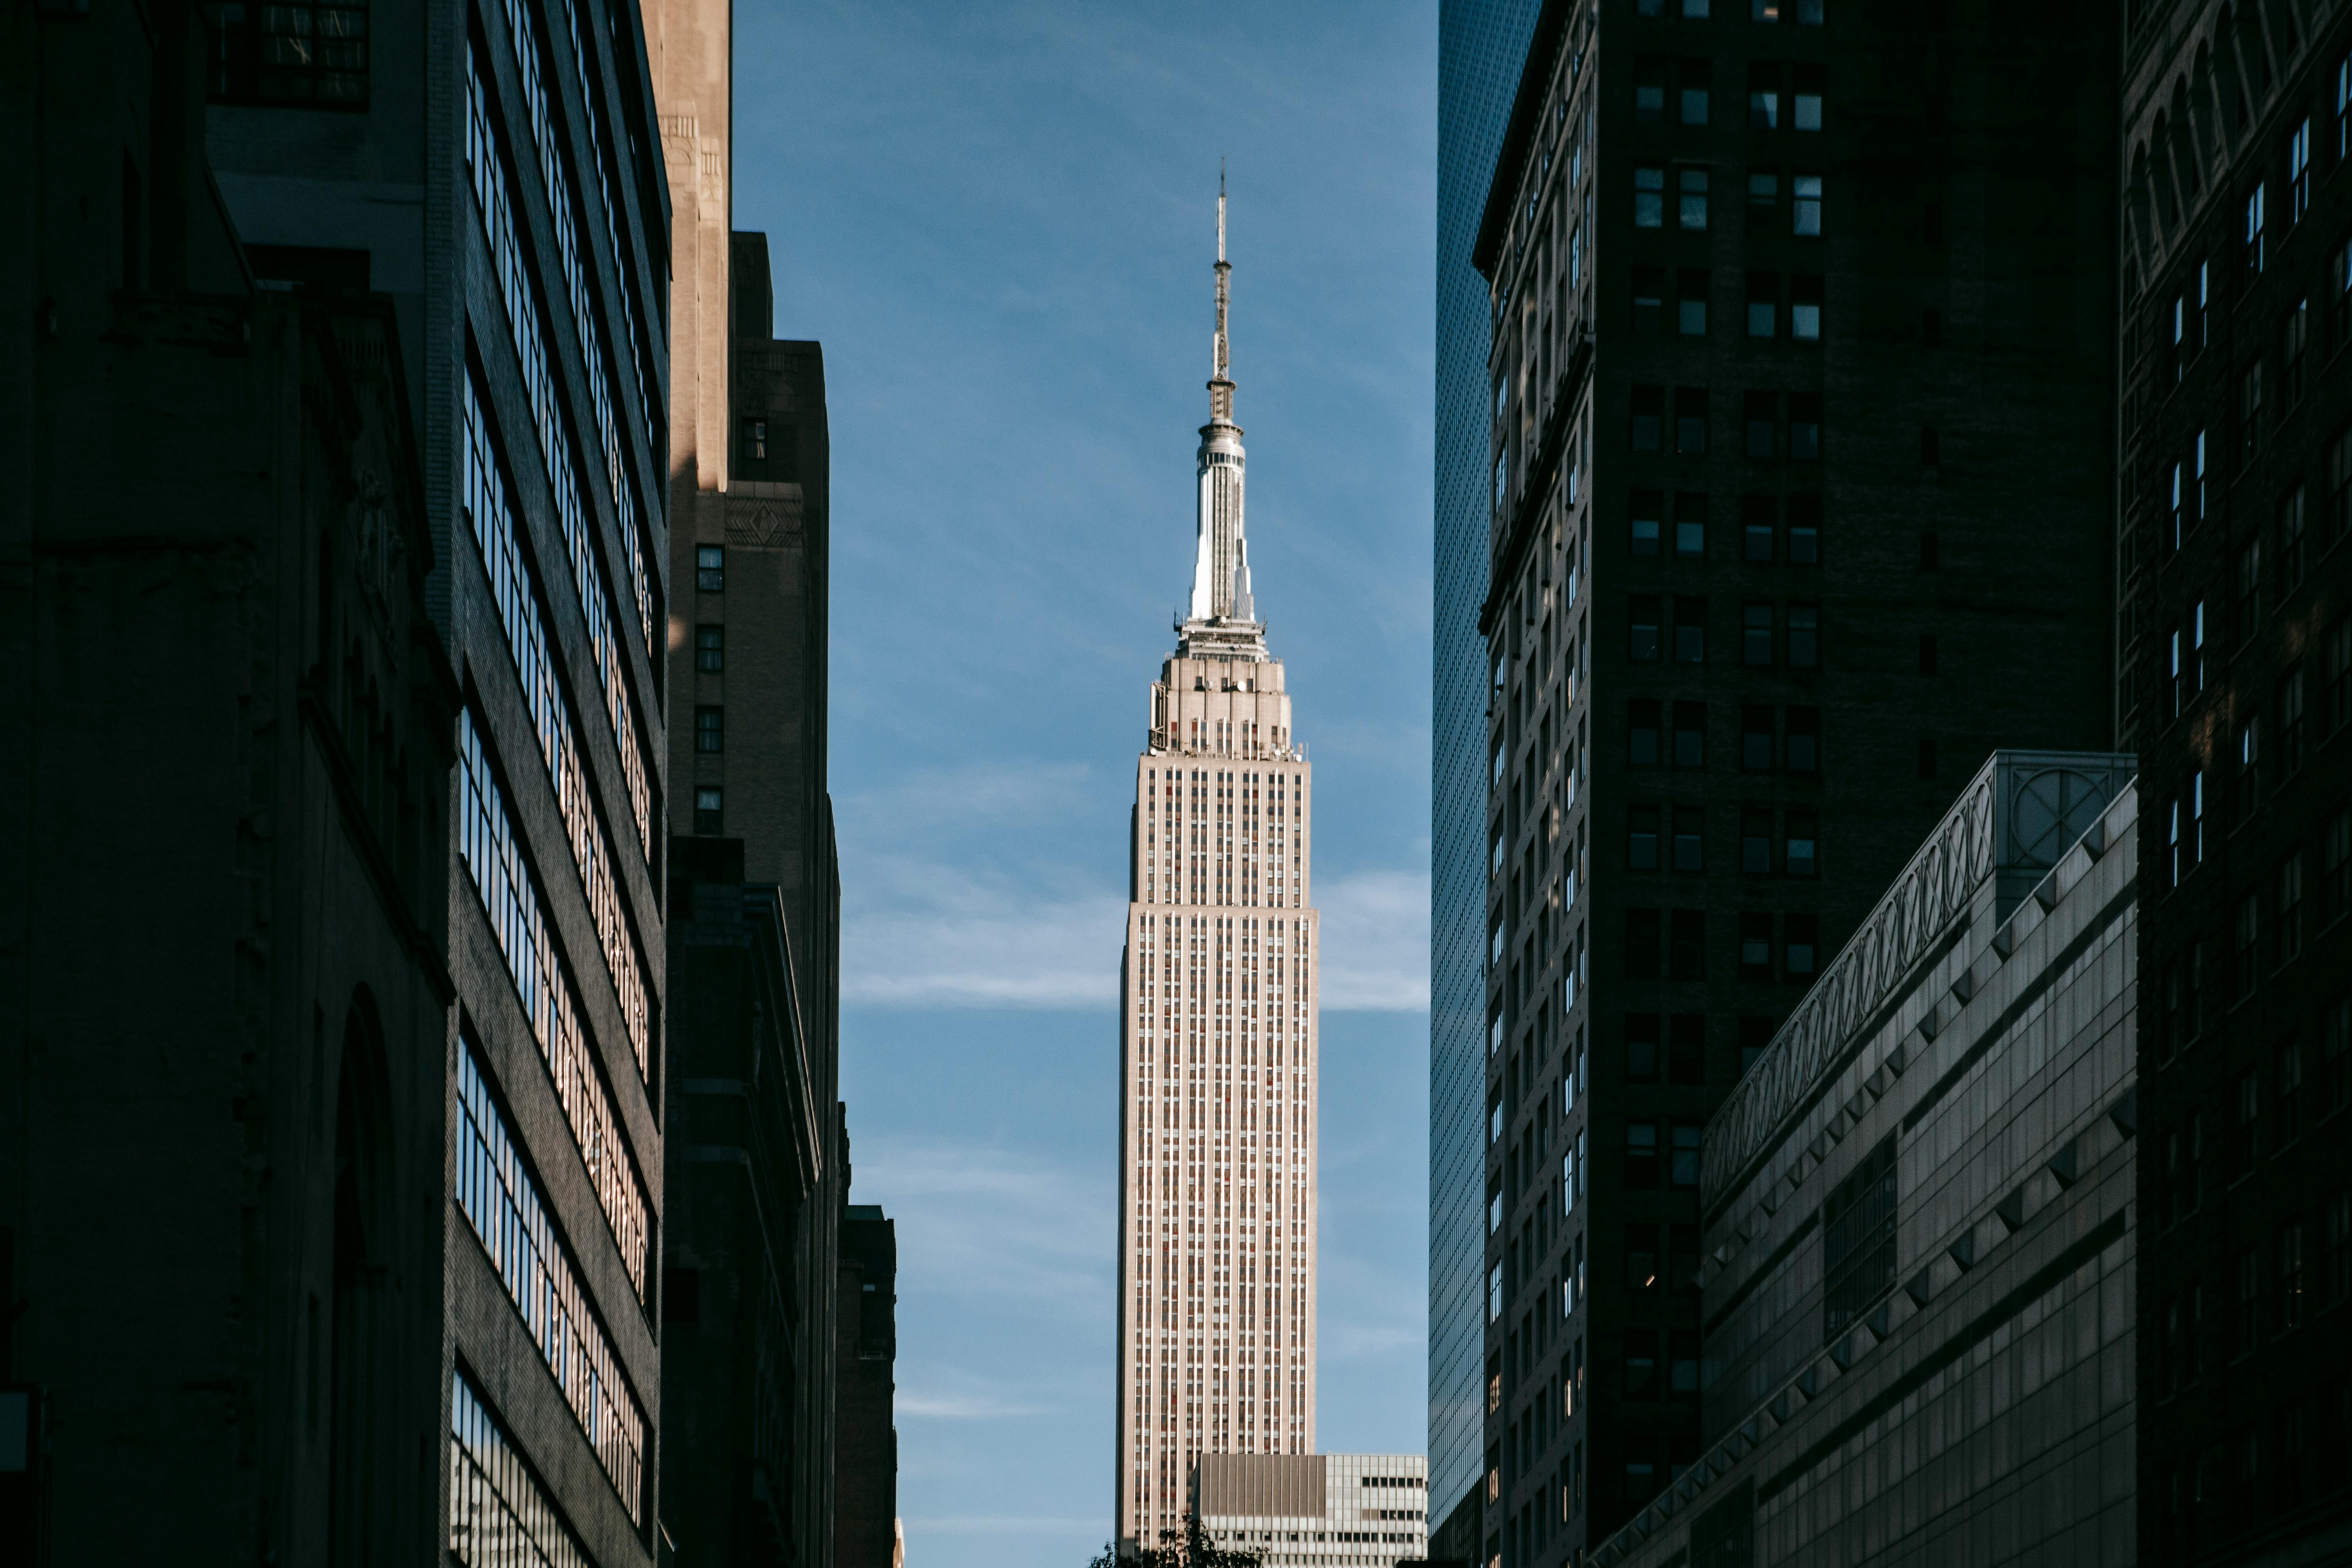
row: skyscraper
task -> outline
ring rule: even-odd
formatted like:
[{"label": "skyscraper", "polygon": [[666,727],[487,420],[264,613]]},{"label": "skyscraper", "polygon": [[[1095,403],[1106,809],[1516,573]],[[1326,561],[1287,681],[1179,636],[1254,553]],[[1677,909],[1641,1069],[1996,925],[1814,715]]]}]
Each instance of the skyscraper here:
[{"label": "skyscraper", "polygon": [[1120,1540],[1148,1542],[1180,1527],[1199,1453],[1312,1453],[1315,1445],[1317,912],[1311,902],[1311,773],[1251,594],[1244,521],[1245,460],[1229,372],[1223,193],[1220,193],[1212,412],[1196,455],[1197,552],[1187,614],[1174,626],[1179,644],[1151,689],[1148,742],[1138,761],[1130,841],[1130,903],[1122,963],[1118,1445],[1116,1511]]},{"label": "skyscraper", "polygon": [[1699,1457],[1696,1370],[1700,1127],[1948,805],[1966,767],[1995,746],[2088,751],[2107,740],[2113,346],[2091,323],[2113,318],[2115,17],[2098,7],[2049,7],[1999,27],[1959,24],[1961,6],[1871,8],[1802,0],[1652,0],[1606,8],[1548,0],[1537,23],[1472,254],[1489,283],[1487,679],[1465,711],[1486,718],[1483,1272],[1486,1526],[1479,1559],[1508,1568],[1565,1562],[1669,1485]]},{"label": "skyscraper", "polygon": [[2123,184],[2117,697],[2121,742],[2142,758],[2140,1060],[2146,1147],[2140,1163],[2138,1550],[2147,1564],[2342,1561],[2352,1542],[2352,314],[2346,290],[2352,218],[2352,16],[2203,0],[2129,9],[2118,148]]},{"label": "skyscraper", "polygon": [[1486,644],[1476,616],[1488,590],[1489,501],[1485,493],[1491,420],[1487,406],[1488,289],[1470,260],[1502,136],[1538,7],[1538,0],[1444,0],[1439,14],[1439,40],[1433,558],[1428,1334],[1428,1448],[1430,1510],[1465,1537],[1438,1549],[1464,1558],[1475,1554],[1481,1533],[1475,1518],[1453,1519],[1480,1479],[1485,1079],[1485,921],[1487,889],[1483,815],[1486,795]]}]

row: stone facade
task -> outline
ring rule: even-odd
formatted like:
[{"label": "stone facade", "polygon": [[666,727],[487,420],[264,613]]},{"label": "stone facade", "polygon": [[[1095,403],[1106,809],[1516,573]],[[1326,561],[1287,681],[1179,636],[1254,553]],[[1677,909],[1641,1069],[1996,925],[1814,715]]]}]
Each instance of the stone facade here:
[{"label": "stone facade", "polygon": [[1427,1466],[1420,1455],[1328,1454],[1201,1454],[1193,1463],[1192,1499],[1211,1544],[1225,1551],[1250,1553],[1267,1568],[1386,1568],[1424,1560],[1429,1542]]},{"label": "stone facade", "polygon": [[2344,279],[2352,218],[2346,100],[2352,19],[2341,5],[2179,3],[2131,6],[2117,154],[2124,161],[2117,649],[2118,732],[2143,761],[2143,1099],[2150,1143],[2139,1176],[2151,1243],[2142,1268],[2138,1473],[2143,1563],[2315,1563],[2352,1554],[2352,385]]}]

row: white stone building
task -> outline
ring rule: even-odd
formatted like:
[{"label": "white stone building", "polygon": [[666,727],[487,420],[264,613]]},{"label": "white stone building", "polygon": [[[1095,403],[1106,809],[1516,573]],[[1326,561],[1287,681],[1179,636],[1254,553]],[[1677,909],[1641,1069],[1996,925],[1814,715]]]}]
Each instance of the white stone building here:
[{"label": "white stone building", "polygon": [[1316,1174],[1318,912],[1311,902],[1311,768],[1294,735],[1281,663],[1270,658],[1250,592],[1244,520],[1244,454],[1234,413],[1226,335],[1228,278],[1220,195],[1212,421],[1200,431],[1196,568],[1176,647],[1151,689],[1147,742],[1138,760],[1130,849],[1130,903],[1122,970],[1118,1534],[1147,1544],[1182,1527],[1194,1459],[1203,1454],[1311,1455],[1315,1447]]},{"label": "white stone building", "polygon": [[1389,1568],[1398,1562],[1424,1558],[1427,1551],[1428,1480],[1426,1458],[1419,1455],[1312,1454],[1300,1456],[1203,1455],[1194,1467],[1194,1495],[1209,1540],[1221,1548],[1256,1554],[1266,1568]]}]

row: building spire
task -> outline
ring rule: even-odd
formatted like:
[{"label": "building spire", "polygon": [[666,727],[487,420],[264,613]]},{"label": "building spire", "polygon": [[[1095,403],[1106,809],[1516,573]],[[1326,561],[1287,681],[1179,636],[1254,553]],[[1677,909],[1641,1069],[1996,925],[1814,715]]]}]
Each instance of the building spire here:
[{"label": "building spire", "polygon": [[1222,159],[1217,212],[1216,313],[1213,362],[1211,421],[1200,429],[1201,444],[1196,456],[1197,507],[1195,570],[1187,613],[1179,625],[1182,647],[1199,656],[1226,658],[1264,659],[1263,626],[1256,621],[1244,534],[1244,456],[1241,428],[1233,422],[1234,383],[1230,375],[1228,325],[1231,266],[1225,257],[1225,176]]},{"label": "building spire", "polygon": [[1232,423],[1234,383],[1230,378],[1228,325],[1230,263],[1226,260],[1226,200],[1224,162],[1221,157],[1216,230],[1215,295],[1216,311],[1213,354],[1213,376],[1207,386],[1212,395],[1212,419],[1214,424]]}]

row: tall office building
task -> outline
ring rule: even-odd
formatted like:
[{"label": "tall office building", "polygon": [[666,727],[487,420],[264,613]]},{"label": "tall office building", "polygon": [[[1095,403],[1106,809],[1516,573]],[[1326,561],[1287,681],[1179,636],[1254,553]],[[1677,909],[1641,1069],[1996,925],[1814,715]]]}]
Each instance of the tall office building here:
[{"label": "tall office building", "polygon": [[2120,132],[2124,178],[2118,701],[2120,739],[2142,759],[2141,1209],[2149,1235],[2139,1273],[2139,1548],[2144,1563],[2322,1562],[2352,1554],[2352,1146],[2344,1112],[2352,1108],[2352,377],[2346,260],[2352,238],[2351,20],[2340,7],[2181,3],[2130,6]]},{"label": "tall office building", "polygon": [[[448,1542],[449,1355],[502,1360],[548,1458],[572,1466],[567,1516],[604,1536],[609,1563],[643,1562],[603,1458],[579,1433],[560,1384],[477,1256],[445,1272],[445,1240],[476,1247],[450,1205],[449,781],[460,695],[426,606],[436,561],[401,324],[388,298],[361,287],[258,288],[205,165],[201,35],[185,9],[97,0],[68,14],[20,9],[0,21],[0,110],[16,153],[0,180],[20,225],[0,259],[0,289],[17,303],[0,355],[0,424],[17,480],[0,501],[0,660],[10,673],[0,732],[10,828],[0,836],[0,942],[10,1019],[0,1042],[0,1557],[13,1563],[437,1561]],[[555,1245],[535,1176],[506,1162],[497,1191]],[[537,1280],[576,1285],[571,1255],[548,1255]],[[578,1355],[603,1331],[547,1315]],[[501,1313],[476,1332],[449,1318],[486,1300]],[[615,1263],[592,1205],[589,1256]]]},{"label": "tall office building", "polygon": [[[112,436],[77,451],[89,510],[31,557],[75,566],[49,603],[75,647],[145,657],[139,674],[90,672],[76,745],[37,748],[105,769],[67,792],[109,846],[169,828],[109,879],[149,884],[143,979],[79,986],[75,1065],[101,1064],[97,1042],[136,1047],[97,1085],[52,1077],[23,1106],[33,1126],[65,1130],[93,1110],[110,1137],[147,1131],[82,1192],[127,1231],[61,1238],[104,1276],[47,1273],[16,1342],[46,1359],[68,1314],[107,1323],[107,1380],[60,1379],[57,1458],[88,1491],[58,1494],[50,1542],[77,1561],[219,1553],[222,1560],[653,1563],[658,1532],[656,1262],[661,1190],[663,688],[653,630],[663,621],[667,213],[641,22],[629,0],[377,6],[299,0],[283,6],[75,7],[13,18],[10,68],[58,70],[37,97],[88,160],[42,188],[82,193],[51,240],[103,224],[121,244],[121,273],[52,274],[41,331],[53,371],[79,364],[83,398],[136,388],[119,422],[150,430],[131,466]],[[122,951],[121,900],[86,892],[96,919],[77,956]],[[140,1485],[142,1448],[172,1455],[169,1483]],[[96,889],[102,880],[69,865],[34,885]],[[119,600],[88,589],[143,573],[147,585]],[[160,1273],[185,1289],[124,1290],[124,1280]],[[178,866],[190,880],[165,894],[153,868]]]},{"label": "tall office building", "polygon": [[1199,431],[1195,572],[1176,647],[1153,686],[1130,826],[1130,902],[1122,962],[1119,1353],[1116,1520],[1120,1541],[1149,1544],[1181,1531],[1195,1458],[1202,1453],[1312,1454],[1315,1439],[1318,912],[1311,902],[1311,770],[1295,737],[1282,664],[1270,657],[1251,594],[1244,522],[1244,458],[1229,373],[1223,194],[1220,194],[1211,421]]},{"label": "tall office building", "polygon": [[373,9],[320,0],[281,7],[206,5],[208,144],[221,195],[261,275],[312,287],[359,284],[392,294],[408,356],[435,560],[430,598],[462,696],[449,812],[456,850],[446,874],[451,1010],[446,1135],[455,1190],[433,1188],[444,1253],[446,1546],[460,1561],[481,1561],[520,1531],[551,1544],[568,1531],[601,1563],[652,1562],[657,1531],[657,1240],[662,1203],[664,685],[656,629],[665,623],[667,206],[643,21],[632,0],[519,0]]},{"label": "tall office building", "polygon": [[1444,0],[1439,14],[1433,583],[1428,1366],[1429,1500],[1453,1533],[1437,1550],[1468,1559],[1481,1540],[1476,1497],[1482,1447],[1483,1264],[1486,847],[1481,830],[1486,793],[1486,646],[1475,619],[1488,589],[1489,526],[1488,289],[1470,258],[1538,0]]},{"label": "tall office building", "polygon": [[673,239],[670,575],[677,586],[667,649],[678,721],[671,728],[672,1093],[667,1100],[671,1197],[665,1239],[664,1407],[677,1421],[664,1455],[665,1517],[680,1563],[834,1563],[837,1552],[840,1231],[849,1180],[847,1136],[838,1088],[838,867],[828,786],[829,434],[822,346],[776,339],[768,237],[731,229],[731,10],[719,0],[667,0],[659,89],[664,151],[680,203]]},{"label": "tall office building", "polygon": [[1491,285],[1488,637],[1484,1229],[1486,1531],[1479,1558],[1512,1565],[1567,1561],[1688,1469],[1700,1453],[1696,1390],[1643,1371],[1684,1363],[1703,1326],[1687,1279],[1700,1255],[1700,1128],[1964,783],[1955,769],[2000,744],[2084,751],[2109,737],[2110,489],[2114,209],[2114,18],[2097,7],[2055,7],[1992,23],[1970,5],[1867,9],[1808,0],[1649,0],[1599,9],[1561,1],[1538,17],[1473,253]]}]

